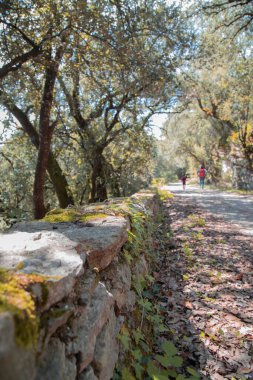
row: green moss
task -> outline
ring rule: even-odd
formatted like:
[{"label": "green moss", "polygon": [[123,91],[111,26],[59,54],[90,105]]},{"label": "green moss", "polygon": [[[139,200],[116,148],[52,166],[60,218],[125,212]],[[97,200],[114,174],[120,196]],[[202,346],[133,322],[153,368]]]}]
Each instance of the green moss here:
[{"label": "green moss", "polygon": [[46,304],[48,297],[49,291],[46,283],[42,282],[41,285],[42,294],[41,299],[41,306],[44,306]]},{"label": "green moss", "polygon": [[47,215],[56,215],[61,214],[64,210],[60,208],[56,209],[54,209],[47,213]]},{"label": "green moss", "polygon": [[80,212],[79,212],[75,209],[56,209],[51,211],[41,220],[43,221],[55,223],[66,222],[73,222],[79,220],[81,216]]},{"label": "green moss", "polygon": [[65,308],[53,308],[51,309],[45,313],[44,314],[41,319],[41,325],[45,325],[48,321],[48,320],[52,319],[56,319],[60,318],[65,315],[65,314],[69,312],[69,310]]},{"label": "green moss", "polygon": [[108,217],[108,214],[100,213],[92,213],[90,214],[85,214],[81,216],[80,221],[87,222],[91,220],[100,219],[102,219]]},{"label": "green moss", "polygon": [[168,191],[166,190],[157,189],[157,192],[161,200],[161,201],[165,201],[174,197],[174,195]]},{"label": "green moss", "polygon": [[4,269],[0,269],[0,312],[8,311],[13,315],[15,323],[15,333],[16,341],[19,346],[28,347],[36,344],[38,336],[38,319],[36,313],[35,302],[31,295],[27,290],[28,285],[34,282],[34,276],[22,275]]},{"label": "green moss", "polygon": [[135,198],[136,197],[131,198],[135,200],[136,199],[138,200],[136,201],[149,200],[153,197],[150,196],[154,194],[147,192],[146,193],[142,193],[138,194],[139,195]]},{"label": "green moss", "polygon": [[21,270],[24,268],[24,262],[22,261],[20,262],[16,265],[15,270],[18,270],[16,271]]},{"label": "green moss", "polygon": [[104,213],[91,212],[86,214],[79,211],[73,208],[74,209],[57,209],[53,210],[48,213],[47,214],[42,221],[50,222],[51,223],[72,222],[79,221],[86,222],[95,219],[99,219],[107,217],[108,215]]},{"label": "green moss", "polygon": [[122,210],[122,205],[114,204],[109,204],[106,209],[109,211],[111,211],[116,214],[119,214],[117,213],[121,214]]}]

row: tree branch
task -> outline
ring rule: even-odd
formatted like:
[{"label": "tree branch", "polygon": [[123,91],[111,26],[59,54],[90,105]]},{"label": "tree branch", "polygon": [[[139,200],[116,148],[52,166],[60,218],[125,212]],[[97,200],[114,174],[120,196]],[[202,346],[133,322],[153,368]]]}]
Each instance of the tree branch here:
[{"label": "tree branch", "polygon": [[17,70],[26,62],[32,58],[34,58],[41,54],[41,50],[39,47],[35,47],[37,48],[34,48],[28,52],[25,53],[12,59],[11,61],[0,68],[0,79],[2,79],[11,72],[13,72]]}]

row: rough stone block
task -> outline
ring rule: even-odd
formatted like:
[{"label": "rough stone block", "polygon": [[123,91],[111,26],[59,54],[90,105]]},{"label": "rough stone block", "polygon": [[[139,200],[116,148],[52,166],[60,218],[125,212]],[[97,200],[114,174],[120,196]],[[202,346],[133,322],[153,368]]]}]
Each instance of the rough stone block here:
[{"label": "rough stone block", "polygon": [[77,379],[78,380],[98,380],[97,376],[95,376],[93,369],[91,366],[89,366],[81,373],[80,373]]},{"label": "rough stone block", "polygon": [[114,369],[118,358],[119,350],[119,345],[116,339],[117,331],[117,320],[113,309],[110,314],[109,318],[98,337],[97,337],[95,350],[94,357],[92,364],[96,374],[99,380],[109,380],[112,378]]},{"label": "rough stone block", "polygon": [[118,308],[121,309],[126,302],[128,294],[131,288],[131,272],[130,268],[128,264],[114,261],[103,273],[103,278],[107,285],[109,290],[113,295]]},{"label": "rough stone block", "polygon": [[108,292],[103,284],[99,283],[93,295],[91,302],[85,307],[81,309],[79,315],[71,321],[69,332],[69,341],[67,345],[67,352],[69,355],[74,354],[79,354],[79,373],[92,362],[97,337],[109,317],[112,305],[114,301],[113,296]]},{"label": "rough stone block", "polygon": [[52,338],[50,341],[46,351],[44,355],[40,360],[38,364],[37,374],[35,380],[76,380],[76,361],[74,357],[66,358],[65,348],[65,344],[61,342],[58,338]]},{"label": "rough stone block", "polygon": [[[19,272],[26,274],[35,273],[39,275],[45,276],[45,281],[47,289],[47,300],[41,299],[42,309],[46,310],[52,305],[58,302],[69,294],[73,288],[77,277],[83,273],[83,262],[76,250],[80,243],[73,241],[64,234],[57,232],[44,230],[40,232],[34,232],[35,228],[39,229],[42,223],[45,229],[45,223],[36,222],[32,223],[19,224],[22,230],[25,225],[27,230],[31,229],[30,233],[17,230],[13,230],[4,234],[0,234],[0,266],[7,269],[13,269],[17,268]],[[40,293],[36,288],[35,294],[43,298],[43,289]],[[48,229],[53,227],[50,223],[47,223]],[[15,229],[20,228],[16,225]]]},{"label": "rough stone block", "polygon": [[33,349],[23,349],[17,346],[15,340],[15,327],[13,318],[10,313],[6,312],[0,314],[0,380],[25,380],[29,379],[33,380],[35,376],[35,353]]}]

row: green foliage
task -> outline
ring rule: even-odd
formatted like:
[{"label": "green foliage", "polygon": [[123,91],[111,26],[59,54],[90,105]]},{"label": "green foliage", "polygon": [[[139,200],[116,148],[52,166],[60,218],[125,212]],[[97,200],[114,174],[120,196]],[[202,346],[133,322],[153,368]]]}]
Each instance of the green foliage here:
[{"label": "green foliage", "polygon": [[128,330],[124,325],[121,329],[121,333],[118,336],[118,338],[122,344],[125,350],[128,351],[130,347],[130,335]]},{"label": "green foliage", "polygon": [[[119,378],[142,380],[145,375],[145,379],[153,379],[162,380],[171,378],[186,379],[198,379],[198,377],[184,377],[179,374],[182,372],[183,360],[174,343],[170,340],[160,341],[161,332],[168,332],[169,330],[164,323],[164,316],[162,308],[156,301],[156,295],[160,293],[161,289],[155,282],[154,276],[149,275],[132,275],[132,285],[135,291],[137,300],[135,309],[129,325],[125,324],[122,327],[118,337],[125,352],[125,359],[122,367],[118,367],[114,377],[115,380]],[[137,203],[132,204],[128,203],[128,212],[131,217],[131,231],[127,248],[123,254],[125,258],[130,265],[138,266],[138,260],[140,260],[140,254],[143,250],[149,258],[151,267],[157,261],[157,252],[152,251],[152,245],[144,245],[149,233],[146,224],[151,224],[151,229],[154,228],[153,223],[145,212],[140,212]]]},{"label": "green foliage", "polygon": [[126,367],[122,369],[122,374],[121,372],[122,378],[122,380],[135,380],[135,378],[128,369],[128,367],[127,369]]},{"label": "green foliage", "polygon": [[153,178],[151,184],[152,186],[156,187],[160,187],[165,185],[166,183],[166,182],[165,178],[161,177],[162,178]]},{"label": "green foliage", "polygon": [[[139,202],[135,201],[128,200],[120,211],[121,213],[126,215],[130,218],[130,222],[131,228],[128,232],[128,241],[125,246],[123,254],[128,262],[131,262],[131,256],[139,259],[140,253],[145,252],[147,257],[152,261],[152,256],[150,248],[150,242],[152,234],[154,227],[154,223],[151,217],[143,208],[141,200],[144,198],[141,198]],[[139,283],[138,287],[141,286],[142,278],[137,281]]]},{"label": "green foliage", "polygon": [[163,190],[159,189],[157,191],[160,197],[161,201],[165,201],[174,197],[174,195],[168,191],[167,190]]},{"label": "green foliage", "polygon": [[197,240],[201,240],[203,237],[202,231],[197,231],[199,232],[192,232],[191,234],[192,238]]},{"label": "green foliage", "polygon": [[193,254],[193,250],[191,249],[187,243],[186,242],[183,246],[183,251],[184,253],[189,259],[192,258]]},{"label": "green foliage", "polygon": [[123,254],[125,259],[129,265],[130,265],[133,259],[134,258],[130,255],[132,254],[130,253],[125,249],[123,249]]},{"label": "green foliage", "polygon": [[[33,144],[45,157],[37,163],[46,163],[48,149],[57,160],[65,191],[73,194],[76,203],[105,199],[107,195],[120,196],[132,193],[151,182],[154,166],[154,140],[150,133],[151,117],[169,104],[178,85],[174,79],[177,67],[176,61],[180,65],[191,44],[191,35],[187,35],[181,19],[180,7],[162,0],[144,3],[131,2],[126,6],[125,2],[114,3],[108,0],[101,2],[94,1],[73,3],[65,0],[32,2],[13,0],[10,5],[1,5],[2,16],[0,29],[1,51],[1,72],[2,86],[0,96],[1,105],[7,113],[6,118],[10,125],[20,128],[29,136],[30,143],[20,149],[32,156],[25,160],[25,165],[31,167],[23,172],[30,183],[24,191],[28,208],[19,203],[20,210],[32,211],[32,200],[37,203],[44,194],[42,185],[39,196],[32,198],[34,175],[37,159]],[[45,182],[45,210],[49,202],[51,208],[56,208],[60,190],[55,170],[50,170],[50,180]],[[46,167],[39,167],[35,182],[44,182]],[[49,86],[44,87],[49,72],[53,76]],[[47,150],[43,151],[44,144],[39,145],[39,138],[48,143]],[[49,62],[54,63],[54,70],[50,70]],[[19,151],[20,145],[15,140],[15,146]],[[58,70],[57,82],[54,76]],[[47,96],[47,108],[44,101]],[[41,174],[40,181],[36,179]]]},{"label": "green foliage", "polygon": [[192,214],[187,217],[187,225],[192,228],[195,227],[204,227],[206,223],[204,219],[199,217],[198,215]]},{"label": "green foliage", "polygon": [[163,351],[163,355],[156,355],[155,358],[162,366],[166,368],[170,366],[177,368],[179,368],[182,366],[183,360],[180,356],[177,355],[178,351],[172,341],[165,341],[167,342],[163,342],[162,347]]},{"label": "green foliage", "polygon": [[10,224],[14,221],[19,221],[30,216],[32,211],[31,205],[32,199],[32,189],[33,185],[32,181],[34,168],[34,151],[26,138],[19,132],[14,134],[7,140],[4,146],[0,148],[0,156],[1,160],[0,173],[1,177],[0,194],[0,207],[2,210],[2,214],[7,224]]}]

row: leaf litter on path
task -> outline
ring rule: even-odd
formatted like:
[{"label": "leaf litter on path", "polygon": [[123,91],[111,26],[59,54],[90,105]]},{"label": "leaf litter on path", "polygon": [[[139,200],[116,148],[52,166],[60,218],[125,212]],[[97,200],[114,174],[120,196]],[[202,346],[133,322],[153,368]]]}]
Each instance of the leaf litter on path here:
[{"label": "leaf litter on path", "polygon": [[169,330],[166,336],[173,340],[184,359],[185,366],[190,366],[198,370],[202,379],[211,379],[215,380],[226,379],[253,379],[253,294],[252,290],[253,258],[253,244],[252,237],[246,235],[235,225],[216,217],[210,213],[195,207],[190,201],[180,197],[176,197],[170,201],[170,207],[165,207],[164,236],[162,240],[163,260],[160,270],[155,273],[155,277],[162,287],[161,295],[163,306],[167,304],[166,323]]}]

